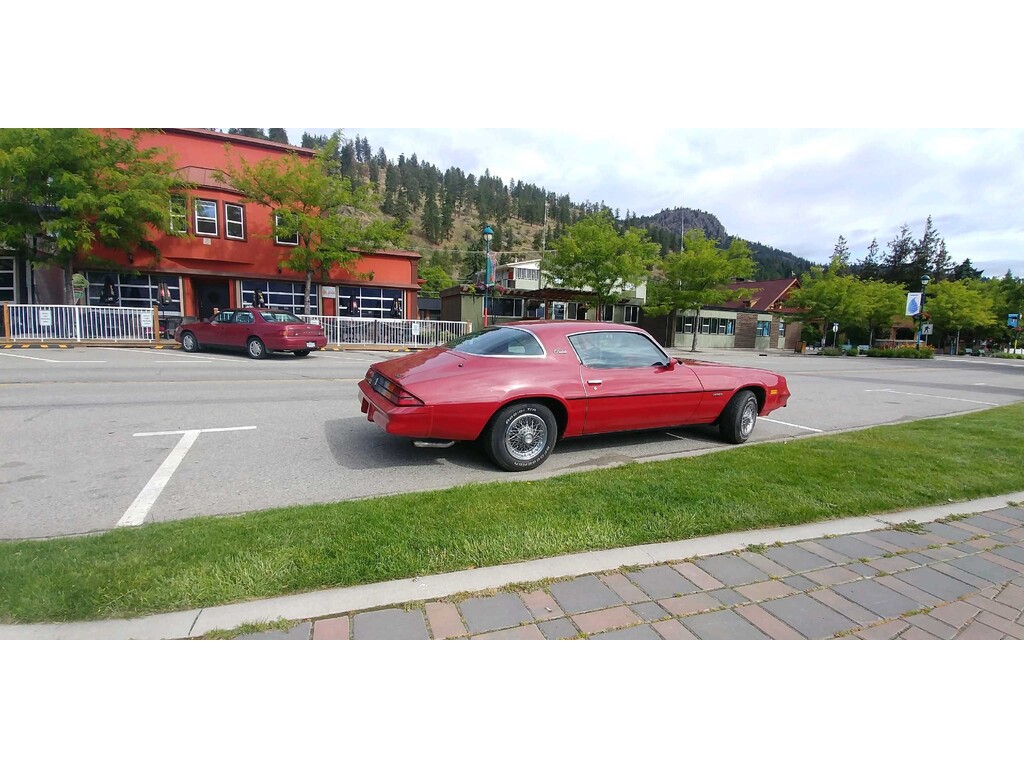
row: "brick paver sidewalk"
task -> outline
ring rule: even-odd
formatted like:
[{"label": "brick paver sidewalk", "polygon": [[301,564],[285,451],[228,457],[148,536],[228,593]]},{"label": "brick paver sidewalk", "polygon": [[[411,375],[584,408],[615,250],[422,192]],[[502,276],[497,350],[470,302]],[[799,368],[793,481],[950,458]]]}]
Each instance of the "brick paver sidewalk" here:
[{"label": "brick paver sidewalk", "polygon": [[655,639],[1024,639],[1024,508],[1012,506],[993,512],[921,525],[907,524],[869,533],[847,534],[722,554],[642,568],[625,569],[413,605],[364,611],[298,622],[288,630],[246,635],[236,639]]}]

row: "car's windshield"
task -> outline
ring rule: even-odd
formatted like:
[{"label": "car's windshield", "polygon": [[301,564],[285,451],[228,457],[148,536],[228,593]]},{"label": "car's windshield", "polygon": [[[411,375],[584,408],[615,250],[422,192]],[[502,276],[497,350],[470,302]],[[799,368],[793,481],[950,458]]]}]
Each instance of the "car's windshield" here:
[{"label": "car's windshield", "polygon": [[485,356],[543,356],[543,349],[537,339],[530,333],[523,330],[504,326],[493,326],[449,342],[445,345],[450,349],[464,353]]},{"label": "car's windshield", "polygon": [[259,314],[265,322],[274,323],[302,323],[303,321],[293,314],[285,311],[273,311],[261,310]]}]

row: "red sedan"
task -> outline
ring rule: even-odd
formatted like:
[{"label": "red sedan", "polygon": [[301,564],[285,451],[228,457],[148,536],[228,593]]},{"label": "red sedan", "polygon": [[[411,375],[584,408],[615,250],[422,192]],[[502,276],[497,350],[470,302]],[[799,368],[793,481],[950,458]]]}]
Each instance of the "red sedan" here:
[{"label": "red sedan", "polygon": [[290,352],[301,358],[327,345],[327,339],[323,329],[320,325],[306,323],[288,311],[261,308],[223,309],[209,321],[198,321],[181,324],[175,332],[175,338],[186,352],[195,352],[205,347],[244,349],[250,357],[256,359],[265,357],[271,352]]},{"label": "red sedan", "polygon": [[785,406],[790,395],[785,377],[764,370],[673,359],[647,332],[631,326],[590,322],[530,321],[490,327],[444,345],[372,365],[358,387],[362,413],[388,433],[413,438],[417,445],[443,445],[480,439],[490,459],[507,471],[532,470],[544,462],[559,439],[621,431],[659,429],[685,425],[717,424],[723,440],[739,444],[749,439],[757,417]]}]

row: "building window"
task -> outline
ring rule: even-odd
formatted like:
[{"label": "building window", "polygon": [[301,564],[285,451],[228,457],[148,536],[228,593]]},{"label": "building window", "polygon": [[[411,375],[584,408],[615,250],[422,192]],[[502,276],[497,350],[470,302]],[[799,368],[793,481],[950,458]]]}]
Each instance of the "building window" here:
[{"label": "building window", "polygon": [[501,297],[489,299],[489,315],[492,316],[523,318],[523,299],[514,299]]},{"label": "building window", "polygon": [[276,212],[274,215],[275,231],[275,243],[280,245],[293,246],[297,246],[299,243],[298,233],[292,229],[281,230],[286,224],[285,216]]},{"label": "building window", "polygon": [[[96,272],[87,272],[85,277],[89,280],[88,295],[88,304],[95,306],[117,306],[149,309],[158,304],[162,313],[181,314],[181,292],[180,281],[177,277],[166,275],[150,275],[146,274],[135,276],[114,273]],[[170,300],[166,305],[159,305],[159,290],[161,283],[166,283]]]},{"label": "building window", "polygon": [[778,333],[779,337],[785,337],[785,322],[780,319],[778,327]]},{"label": "building window", "polygon": [[771,321],[758,321],[757,326],[756,336],[761,337],[770,337],[771,331]]},{"label": "building window", "polygon": [[540,276],[540,271],[537,269],[521,268],[517,267],[514,271],[516,281],[517,280],[539,280]]},{"label": "building window", "polygon": [[677,314],[676,319],[676,328],[675,326],[676,333],[686,333],[688,334],[693,333],[694,321],[694,317],[689,315],[683,315]]},{"label": "building window", "polygon": [[229,239],[245,240],[244,212],[244,207],[240,205],[225,203],[225,236]]},{"label": "building window", "polygon": [[215,200],[195,199],[195,232],[197,236],[218,236],[217,204]]},{"label": "building window", "polygon": [[177,235],[187,235],[187,201],[185,197],[181,195],[173,195],[170,197],[169,212],[169,233]]},{"label": "building window", "polygon": [[623,323],[632,323],[634,324],[639,322],[639,311],[640,307],[637,305],[626,305],[624,308],[624,316]]},{"label": "building window", "polygon": [[601,315],[601,321],[606,322],[612,322],[614,315],[614,306],[610,304],[606,304],[602,306]]},{"label": "building window", "polygon": [[[254,280],[241,280],[241,304],[247,307],[252,305],[255,291],[260,290],[263,294],[265,303],[269,309],[283,309],[297,315],[303,314],[305,309],[305,284],[301,282]],[[310,301],[310,315],[320,315],[320,286],[314,282],[311,286]]]}]

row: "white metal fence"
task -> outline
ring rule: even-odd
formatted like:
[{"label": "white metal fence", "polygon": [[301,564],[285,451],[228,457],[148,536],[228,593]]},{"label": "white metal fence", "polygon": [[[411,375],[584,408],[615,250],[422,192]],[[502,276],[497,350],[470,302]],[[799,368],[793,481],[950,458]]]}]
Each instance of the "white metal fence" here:
[{"label": "white metal fence", "polygon": [[154,329],[155,315],[153,309],[67,305],[37,305],[3,304],[4,332],[11,340],[76,341],[95,339],[118,341],[151,341],[155,339]]},{"label": "white metal fence", "polygon": [[362,318],[315,315],[300,315],[306,322],[319,324],[324,329],[330,345],[381,345],[423,348],[436,346],[471,332],[473,324],[462,321],[440,321]]}]

